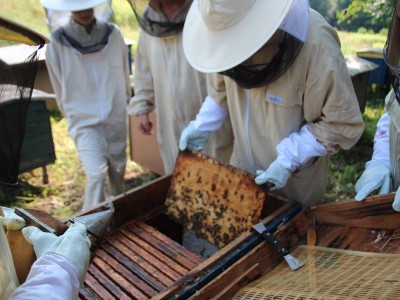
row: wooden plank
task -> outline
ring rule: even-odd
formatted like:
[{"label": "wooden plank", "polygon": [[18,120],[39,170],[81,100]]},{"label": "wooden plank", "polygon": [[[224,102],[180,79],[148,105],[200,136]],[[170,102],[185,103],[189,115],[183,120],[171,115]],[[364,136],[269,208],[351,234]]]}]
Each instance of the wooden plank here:
[{"label": "wooden plank", "polygon": [[149,297],[136,288],[122,276],[111,266],[107,262],[100,258],[100,256],[96,256],[93,261],[93,263],[97,268],[100,271],[105,275],[105,278],[108,278],[108,286],[115,286],[117,289],[121,289],[122,292],[130,297],[141,299],[146,299]]},{"label": "wooden plank", "polygon": [[212,298],[219,299],[228,299],[232,298],[239,289],[243,287],[253,280],[260,274],[259,266],[260,265],[256,264],[245,270],[244,269],[242,274],[232,282],[231,281],[227,281],[228,285],[220,292],[216,294],[217,295]]},{"label": "wooden plank", "polygon": [[113,240],[112,244],[117,250],[123,254],[131,261],[136,264],[139,268],[141,270],[149,275],[154,278],[161,283],[166,287],[171,285],[175,281],[172,279],[159,269],[149,262],[153,258],[145,253],[136,245],[125,238],[125,239],[119,235],[119,240],[117,235]]},{"label": "wooden plank", "polygon": [[[125,256],[124,253],[119,251],[119,249],[107,243],[102,245],[102,249],[106,251],[110,255],[116,259],[119,263],[131,272],[136,276],[146,282],[152,288],[159,292],[165,290],[165,285],[150,273],[143,269],[140,265],[136,263],[139,259],[138,257],[133,257]],[[153,269],[149,270],[152,271]]]},{"label": "wooden plank", "polygon": [[[114,296],[108,292],[108,290],[103,287],[103,286],[91,272],[87,272],[84,285],[81,289],[80,292],[82,296],[89,297],[84,299],[96,299],[97,296],[98,298],[99,299],[113,299]],[[94,298],[93,295],[97,295]]]},{"label": "wooden plank", "polygon": [[393,210],[392,205],[394,198],[394,193],[390,194],[370,197],[365,200],[360,202],[353,200],[347,202],[335,203],[317,206],[312,208],[312,212],[316,222],[322,224],[330,224],[368,228],[372,228],[379,224],[379,227],[383,229],[395,229],[400,227],[400,219],[397,212]]},{"label": "wooden plank", "polygon": [[[109,292],[112,296],[110,299],[118,298],[119,299],[125,300],[132,299],[125,293],[117,286],[113,283],[109,281],[106,275],[101,272],[101,269],[98,269],[94,264],[90,264],[88,270],[89,273],[98,281],[100,285],[109,291]],[[96,292],[103,298],[104,294]]]},{"label": "wooden plank", "polygon": [[203,259],[194,253],[188,250],[180,244],[170,239],[163,234],[156,230],[152,227],[147,225],[147,224],[141,222],[137,225],[144,230],[145,230],[152,236],[166,243],[167,244],[176,251],[182,254],[184,258],[185,258],[189,261],[186,263],[188,268],[192,268],[196,266],[200,263],[204,261],[204,259]]},{"label": "wooden plank", "polygon": [[[128,294],[141,299],[145,298],[149,298],[157,294],[157,291],[150,286],[143,280],[138,277],[127,269],[111,256],[103,250],[96,251],[96,257],[94,263],[106,273],[110,278],[124,289]],[[104,267],[103,262],[107,263],[111,267]]]},{"label": "wooden plank", "polygon": [[190,298],[188,299],[229,299],[241,288],[253,280],[262,273],[259,264],[249,265],[248,255],[233,265],[207,285]]},{"label": "wooden plank", "polygon": [[[115,197],[112,202],[114,207],[113,224],[115,230],[133,220],[143,219],[146,216],[162,209],[164,205],[165,199],[171,180],[171,175],[160,177],[139,187],[130,190]],[[107,204],[102,203],[78,214],[74,216],[76,217],[104,210]]]},{"label": "wooden plank", "polygon": [[141,242],[141,240],[130,234],[125,230],[121,230],[113,236],[119,240],[130,249],[130,251],[134,253],[141,258],[141,263],[145,266],[152,266],[156,270],[158,270],[157,274],[160,274],[160,278],[166,278],[162,280],[168,285],[172,284],[175,280],[180,279],[182,275],[170,266],[170,260],[165,263],[163,261],[165,257],[159,257],[160,253],[154,249]]},{"label": "wooden plank", "polygon": [[82,286],[79,291],[78,298],[78,300],[89,300],[100,299],[90,288],[86,286]]},{"label": "wooden plank", "polygon": [[127,227],[128,230],[137,235],[152,247],[160,251],[161,255],[165,256],[168,260],[173,259],[172,263],[178,266],[178,268],[183,267],[182,272],[185,273],[195,267],[198,263],[194,263],[189,259],[185,255],[180,249],[169,244],[177,244],[171,240],[167,241],[167,239],[159,240],[156,236],[151,234],[147,231],[143,230],[142,226],[147,227],[144,223],[140,222],[135,228]]},{"label": "wooden plank", "polygon": [[320,225],[322,226],[317,226],[317,245],[326,247],[339,248],[340,246],[340,241],[345,234],[346,236],[346,234],[349,229],[349,227],[339,226],[334,227],[332,226],[326,226]]}]

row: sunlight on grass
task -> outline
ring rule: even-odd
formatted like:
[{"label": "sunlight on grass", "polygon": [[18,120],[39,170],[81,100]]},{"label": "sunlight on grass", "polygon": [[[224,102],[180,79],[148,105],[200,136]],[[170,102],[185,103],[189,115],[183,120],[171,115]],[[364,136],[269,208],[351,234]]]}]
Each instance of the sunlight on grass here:
[{"label": "sunlight on grass", "polygon": [[337,31],[341,42],[341,47],[343,54],[355,55],[358,50],[369,48],[381,48],[385,45],[386,39],[386,35],[366,33],[352,33],[341,31]]}]

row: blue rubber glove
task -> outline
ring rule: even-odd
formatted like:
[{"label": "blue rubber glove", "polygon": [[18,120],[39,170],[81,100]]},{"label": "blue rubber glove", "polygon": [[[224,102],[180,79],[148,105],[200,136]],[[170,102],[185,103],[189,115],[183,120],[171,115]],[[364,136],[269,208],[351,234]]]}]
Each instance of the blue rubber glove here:
[{"label": "blue rubber glove", "polygon": [[[356,183],[355,187],[356,193],[355,200],[360,201],[364,200],[369,195],[375,190],[379,189],[379,194],[385,194],[389,193],[390,189],[390,170],[388,166],[378,161],[371,161],[371,162]],[[400,205],[400,199],[399,201],[399,207]]]},{"label": "blue rubber glove", "polygon": [[285,186],[287,182],[291,175],[291,171],[283,166],[283,165],[276,160],[275,161],[271,163],[267,170],[257,170],[256,175],[257,173],[257,177],[255,179],[255,183],[260,185],[269,182],[273,184],[273,187],[271,187],[271,190],[273,190],[281,188]]},{"label": "blue rubber glove", "polygon": [[179,143],[179,149],[183,151],[184,150],[188,147],[198,151],[202,151],[204,148],[210,137],[211,132],[207,131],[200,131],[196,129],[195,128],[193,121],[191,121],[187,127],[182,131]]},{"label": "blue rubber glove", "polygon": [[84,224],[77,222],[69,226],[68,230],[62,236],[57,236],[52,233],[42,231],[36,227],[32,226],[29,226],[22,229],[22,234],[29,243],[33,245],[35,253],[38,258],[49,252],[56,253],[63,256],[76,268],[81,285],[85,278],[90,258],[90,241],[86,234],[86,228]]}]

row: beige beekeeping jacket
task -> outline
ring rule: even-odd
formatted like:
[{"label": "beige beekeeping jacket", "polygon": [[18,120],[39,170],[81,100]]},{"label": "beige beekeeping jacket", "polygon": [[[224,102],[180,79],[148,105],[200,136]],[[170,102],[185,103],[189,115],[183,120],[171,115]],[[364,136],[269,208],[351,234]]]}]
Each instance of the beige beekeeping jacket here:
[{"label": "beige beekeeping jacket", "polygon": [[[166,37],[154,37],[141,30],[135,60],[134,84],[135,96],[131,99],[128,109],[128,113],[136,116],[148,113],[155,109],[157,122],[157,136],[165,171],[168,174],[172,173],[175,165],[175,161],[179,150],[178,145],[182,130],[194,119],[201,106],[202,102],[207,95],[206,76],[191,67],[184,56],[182,44],[182,33]],[[211,138],[204,152],[224,162],[228,162],[232,151],[233,140],[229,117],[221,129]]]},{"label": "beige beekeeping jacket", "polygon": [[[300,131],[301,127],[306,124],[315,137],[327,150],[331,154],[336,152],[340,149],[349,149],[357,142],[363,131],[363,120],[345,61],[341,53],[339,40],[337,34],[318,13],[312,10],[310,14],[310,27],[307,39],[293,65],[277,80],[267,86],[245,90],[228,77],[215,74],[209,76],[209,95],[219,103],[228,105],[235,138],[234,148],[231,160],[231,164],[254,174],[259,170],[265,170],[277,157],[276,145],[291,133]],[[319,157],[300,169],[295,171],[284,188],[275,192],[291,200],[299,201],[306,207],[316,203],[323,198],[326,189],[328,166],[328,157]]]},{"label": "beige beekeeping jacket", "polygon": [[392,182],[392,190],[396,191],[398,189],[400,181],[400,134],[400,105],[396,99],[395,94],[393,90],[391,90],[386,97],[385,101],[386,103],[386,110],[390,117],[389,131],[390,163],[390,167]]}]

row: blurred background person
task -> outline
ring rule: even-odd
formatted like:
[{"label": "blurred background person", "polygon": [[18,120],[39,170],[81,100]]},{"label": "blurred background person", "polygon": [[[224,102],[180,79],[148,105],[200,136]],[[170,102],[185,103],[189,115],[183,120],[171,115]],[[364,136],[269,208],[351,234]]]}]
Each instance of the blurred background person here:
[{"label": "blurred background person", "polygon": [[51,41],[46,50],[46,64],[59,108],[66,118],[68,127],[68,131],[75,143],[79,157],[86,175],[86,183],[82,209],[87,209],[106,200],[108,195],[116,195],[124,191],[124,176],[127,159],[126,151],[127,131],[127,116],[126,109],[131,93],[127,47],[120,31],[116,25],[106,21],[112,14],[111,3],[106,0],[85,0],[79,1],[57,0],[41,0],[42,5],[46,8],[47,22],[51,29]]},{"label": "blurred background person", "polygon": [[[205,74],[198,72],[189,65],[183,53],[182,42],[182,32],[188,10],[192,4],[192,0],[151,0],[140,17],[136,11],[140,26],[140,34],[135,59],[134,86],[135,95],[129,103],[128,114],[139,117],[138,130],[145,135],[151,135],[153,131],[153,125],[150,121],[148,114],[154,110],[156,114],[158,143],[166,174],[171,174],[174,169],[176,158],[179,151],[178,144],[181,131],[186,127],[190,120],[194,118],[207,94]],[[206,153],[224,162],[228,162],[232,151],[233,138],[228,118],[206,149]]]}]

